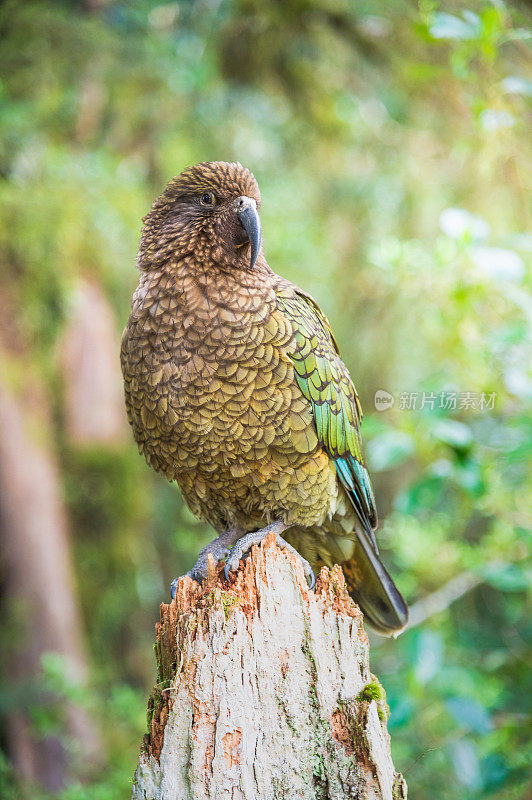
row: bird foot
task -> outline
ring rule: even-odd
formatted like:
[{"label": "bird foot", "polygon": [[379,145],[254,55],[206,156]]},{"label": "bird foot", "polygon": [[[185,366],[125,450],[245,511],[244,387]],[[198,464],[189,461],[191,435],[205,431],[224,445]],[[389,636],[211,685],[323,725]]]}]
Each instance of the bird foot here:
[{"label": "bird foot", "polygon": [[[196,582],[201,583],[208,578],[209,571],[208,566],[208,556],[212,555],[215,565],[226,557],[232,546],[239,538],[242,532],[231,528],[225,531],[219,536],[207,545],[200,553],[196,563],[186,574]],[[174,599],[179,578],[175,578],[171,584],[171,598]]]},{"label": "bird foot", "polygon": [[227,557],[224,570],[226,579],[229,580],[229,574],[238,570],[239,563],[243,556],[249,553],[253,545],[260,544],[270,533],[275,532],[277,545],[282,549],[287,549],[295,555],[301,560],[305,576],[310,589],[314,588],[316,581],[314,573],[308,561],[301,556],[295,548],[282,538],[281,533],[287,527],[285,523],[279,522],[275,522],[260,530],[246,534],[236,542],[230,551]]}]

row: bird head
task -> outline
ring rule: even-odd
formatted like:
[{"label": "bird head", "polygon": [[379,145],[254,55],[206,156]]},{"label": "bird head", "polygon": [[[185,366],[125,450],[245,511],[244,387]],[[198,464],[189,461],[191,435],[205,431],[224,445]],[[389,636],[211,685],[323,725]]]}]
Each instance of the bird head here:
[{"label": "bird head", "polygon": [[253,269],[261,248],[261,228],[258,210],[261,201],[259,188],[253,174],[240,164],[218,161],[201,163],[187,169],[169,183],[144,219],[138,259],[139,269],[146,270],[175,258],[180,258],[192,252],[198,260],[228,268]]}]

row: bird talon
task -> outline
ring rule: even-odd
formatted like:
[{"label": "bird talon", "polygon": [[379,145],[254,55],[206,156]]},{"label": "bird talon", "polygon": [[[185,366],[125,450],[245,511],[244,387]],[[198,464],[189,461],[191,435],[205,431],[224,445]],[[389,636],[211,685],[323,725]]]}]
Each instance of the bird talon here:
[{"label": "bird talon", "polygon": [[239,560],[235,562],[234,560],[230,560],[228,559],[225,564],[224,569],[224,573],[226,581],[230,584],[230,575],[238,570]]},{"label": "bird talon", "polygon": [[171,590],[171,599],[174,600],[176,592],[178,580],[180,580],[177,578],[172,581],[170,586]]},{"label": "bird talon", "polygon": [[188,577],[189,577],[196,582],[201,585],[205,577],[198,569],[193,568],[186,573]]}]

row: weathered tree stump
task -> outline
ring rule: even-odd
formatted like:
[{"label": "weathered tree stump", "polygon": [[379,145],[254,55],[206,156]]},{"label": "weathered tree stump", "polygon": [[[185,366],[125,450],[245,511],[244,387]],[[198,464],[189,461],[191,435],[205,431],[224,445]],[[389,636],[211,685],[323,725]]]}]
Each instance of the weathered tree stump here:
[{"label": "weathered tree stump", "polygon": [[341,568],[322,569],[314,592],[308,590],[299,560],[287,551],[279,550],[272,535],[253,551],[229,587],[212,562],[209,579],[202,587],[187,577],[180,578],[174,602],[161,605],[161,621],[157,626],[156,653],[159,677],[148,704],[149,733],[145,737],[134,781],[133,800],[305,800],[357,798],[361,800],[398,800],[407,796],[405,780],[394,770],[386,724],[388,711],[383,689],[369,670],[367,637],[362,622],[362,614],[347,594]]}]

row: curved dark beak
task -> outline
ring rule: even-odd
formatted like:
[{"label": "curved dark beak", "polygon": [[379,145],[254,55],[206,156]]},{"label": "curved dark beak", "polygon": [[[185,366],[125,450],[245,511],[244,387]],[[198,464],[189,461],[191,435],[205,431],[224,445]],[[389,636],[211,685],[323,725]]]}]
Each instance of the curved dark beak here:
[{"label": "curved dark beak", "polygon": [[246,196],[241,196],[235,200],[235,210],[240,221],[247,234],[250,244],[251,251],[250,256],[250,268],[253,268],[260,250],[261,240],[261,224],[257,209],[256,202],[254,199]]}]

